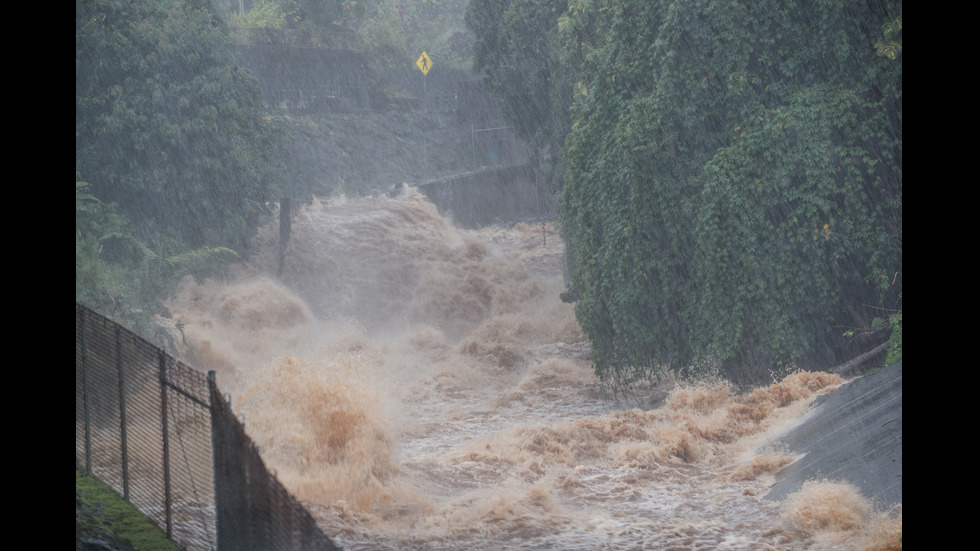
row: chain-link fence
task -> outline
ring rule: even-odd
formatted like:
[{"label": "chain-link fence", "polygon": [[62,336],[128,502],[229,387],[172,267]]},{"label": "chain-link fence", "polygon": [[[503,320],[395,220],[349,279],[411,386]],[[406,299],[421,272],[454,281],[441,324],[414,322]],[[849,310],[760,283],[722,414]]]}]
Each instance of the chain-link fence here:
[{"label": "chain-link fence", "polygon": [[186,550],[238,550],[242,549],[327,550],[337,549],[316,524],[312,517],[265,468],[258,452],[215,384],[213,374],[205,375],[177,361],[162,350],[106,318],[76,303],[76,465],[104,482],[156,522],[172,540]]}]

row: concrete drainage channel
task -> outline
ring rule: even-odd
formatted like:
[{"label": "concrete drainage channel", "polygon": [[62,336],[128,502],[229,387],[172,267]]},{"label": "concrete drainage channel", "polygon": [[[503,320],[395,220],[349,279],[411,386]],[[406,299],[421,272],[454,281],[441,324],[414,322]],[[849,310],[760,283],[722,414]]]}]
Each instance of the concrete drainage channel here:
[{"label": "concrete drainage channel", "polygon": [[792,452],[805,455],[778,473],[776,483],[767,495],[769,499],[778,500],[800,489],[807,480],[823,479],[849,482],[858,488],[864,496],[881,506],[888,507],[902,503],[902,361],[880,370],[850,381],[828,395],[821,397],[798,425],[776,438],[777,443],[784,445]]}]

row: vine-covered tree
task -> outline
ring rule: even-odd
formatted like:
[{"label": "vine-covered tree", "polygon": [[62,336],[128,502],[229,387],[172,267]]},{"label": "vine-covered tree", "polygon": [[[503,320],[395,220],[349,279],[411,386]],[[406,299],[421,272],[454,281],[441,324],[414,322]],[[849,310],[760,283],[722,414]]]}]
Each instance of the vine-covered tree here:
[{"label": "vine-covered tree", "polygon": [[222,246],[244,251],[267,203],[277,197],[282,141],[272,122],[263,119],[257,86],[251,74],[238,65],[231,42],[220,20],[207,8],[209,2],[137,0],[118,2],[106,0],[76,0],[76,177],[91,184],[91,193],[103,201],[116,204],[140,232],[140,238],[160,254],[171,255],[193,247]]},{"label": "vine-covered tree", "polygon": [[792,363],[828,365],[845,328],[867,326],[877,307],[893,307],[900,293],[902,263],[901,2],[836,0],[818,2],[621,0],[615,3],[606,42],[593,56],[581,113],[566,143],[567,174],[562,206],[567,245],[578,257],[573,277],[580,298],[575,311],[592,344],[597,373],[604,378],[626,383],[662,365],[681,366],[702,355],[725,359],[729,376],[742,381],[768,375],[770,369]]},{"label": "vine-covered tree", "polygon": [[550,65],[552,36],[559,18],[566,11],[566,0],[471,0],[465,14],[466,26],[477,36],[473,49],[474,67],[486,73],[488,85],[500,103],[504,115],[520,136],[534,143],[541,144],[549,142],[554,129],[552,123],[552,78]]}]

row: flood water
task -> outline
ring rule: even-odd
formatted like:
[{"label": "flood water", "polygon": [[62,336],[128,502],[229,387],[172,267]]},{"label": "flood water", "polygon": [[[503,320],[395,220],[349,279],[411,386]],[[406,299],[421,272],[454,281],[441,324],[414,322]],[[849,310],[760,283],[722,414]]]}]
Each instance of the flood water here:
[{"label": "flood water", "polygon": [[646,389],[615,398],[598,385],[591,368],[588,345],[576,322],[572,305],[560,302],[562,244],[553,226],[539,223],[461,231],[415,190],[401,197],[329,200],[304,207],[295,216],[282,279],[277,279],[278,223],[273,222],[258,235],[260,254],[225,282],[187,282],[168,307],[183,324],[192,364],[213,370],[270,469],[344,549],[695,549],[901,549],[901,510],[883,511],[848,485],[816,480],[782,502],[764,499],[776,471],[794,458],[766,444],[773,435],[794,425],[814,397],[844,382],[835,375],[798,373],[741,397],[711,378],[673,386],[665,399],[652,402]]}]

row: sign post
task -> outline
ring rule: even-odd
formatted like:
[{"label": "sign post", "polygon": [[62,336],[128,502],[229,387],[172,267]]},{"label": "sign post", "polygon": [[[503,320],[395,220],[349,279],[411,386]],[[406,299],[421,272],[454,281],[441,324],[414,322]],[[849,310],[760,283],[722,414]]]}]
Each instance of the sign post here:
[{"label": "sign post", "polygon": [[432,60],[424,50],[417,60],[415,64],[423,74],[423,94],[427,101],[427,95],[426,82],[425,78],[432,67]]},{"label": "sign post", "polygon": [[[427,101],[427,88],[426,77],[432,66],[432,60],[424,50],[416,61],[416,65],[423,74],[423,103]],[[426,162],[427,162],[427,144],[423,133],[423,155]]]}]

